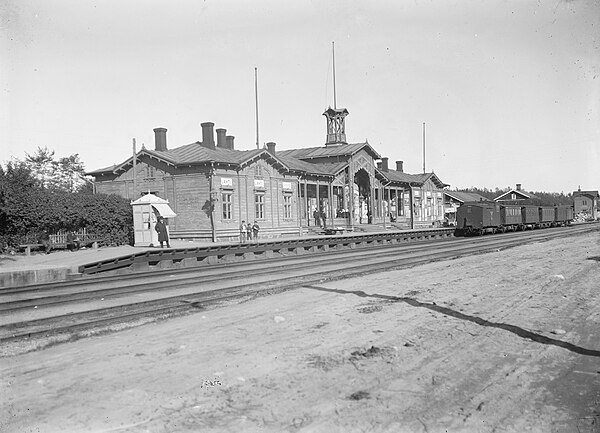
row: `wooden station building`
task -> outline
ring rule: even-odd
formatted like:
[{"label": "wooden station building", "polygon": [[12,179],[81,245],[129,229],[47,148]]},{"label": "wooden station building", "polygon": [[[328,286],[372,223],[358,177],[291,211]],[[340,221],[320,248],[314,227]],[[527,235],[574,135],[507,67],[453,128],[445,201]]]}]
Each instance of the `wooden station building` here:
[{"label": "wooden station building", "polygon": [[236,150],[233,136],[229,136],[224,128],[216,129],[216,142],[213,122],[201,123],[203,140],[171,149],[167,148],[166,128],[155,128],[155,146],[153,150],[144,148],[120,164],[92,171],[96,193],[117,194],[133,201],[148,192],[167,200],[177,216],[168,220],[171,237],[213,240],[238,239],[240,222],[259,222],[262,238],[302,234],[315,224],[315,210],[325,215],[326,226],[353,228],[381,225],[403,228],[432,227],[444,219],[444,184],[434,173],[410,174],[403,172],[403,161],[396,161],[395,170],[388,167],[388,157],[382,157],[368,142],[351,144],[346,141],[345,125],[346,109],[329,108],[324,114],[327,120],[327,137],[324,145],[304,149],[278,150],[275,143],[267,143],[266,149]]}]

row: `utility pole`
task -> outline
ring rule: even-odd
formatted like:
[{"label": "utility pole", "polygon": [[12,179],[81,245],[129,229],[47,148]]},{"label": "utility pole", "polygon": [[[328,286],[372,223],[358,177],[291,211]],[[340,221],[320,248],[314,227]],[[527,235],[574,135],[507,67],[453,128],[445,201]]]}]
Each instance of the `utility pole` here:
[{"label": "utility pole", "polygon": [[136,172],[137,157],[136,146],[136,140],[137,139],[133,138],[133,167],[132,171],[133,177],[133,186],[132,199],[135,200],[136,198],[137,185]]}]

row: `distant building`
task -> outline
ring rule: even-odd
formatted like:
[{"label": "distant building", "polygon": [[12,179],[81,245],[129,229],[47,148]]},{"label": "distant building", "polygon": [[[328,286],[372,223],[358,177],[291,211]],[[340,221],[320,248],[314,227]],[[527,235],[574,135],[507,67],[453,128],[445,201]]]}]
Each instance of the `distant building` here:
[{"label": "distant building", "polygon": [[573,192],[574,212],[576,214],[585,214],[588,218],[597,219],[600,217],[599,211],[600,203],[600,196],[598,190],[582,191],[580,187],[577,191]]},{"label": "distant building", "polygon": [[396,171],[388,168],[388,158],[382,156],[367,142],[347,144],[345,129],[347,109],[330,109],[323,113],[328,120],[325,146],[288,150],[276,150],[276,143],[267,143],[266,148],[249,150],[235,150],[233,136],[228,136],[225,129],[217,129],[215,142],[212,122],[202,123],[202,140],[171,149],[167,147],[166,128],[155,128],[155,149],[143,148],[120,164],[88,172],[94,179],[95,191],[99,193],[114,193],[133,200],[148,192],[167,200],[177,216],[169,221],[171,236],[177,238],[216,239],[237,239],[241,221],[258,221],[262,237],[273,237],[300,233],[318,222],[315,216],[324,214],[326,225],[349,227],[360,225],[394,223],[400,228],[439,225],[444,219],[443,192],[446,185],[434,173],[412,174],[404,173],[402,161],[396,161]]},{"label": "distant building", "polygon": [[521,184],[516,184],[516,188],[502,194],[493,200],[502,204],[530,204],[534,200],[538,199],[538,197],[531,193],[524,191]]}]

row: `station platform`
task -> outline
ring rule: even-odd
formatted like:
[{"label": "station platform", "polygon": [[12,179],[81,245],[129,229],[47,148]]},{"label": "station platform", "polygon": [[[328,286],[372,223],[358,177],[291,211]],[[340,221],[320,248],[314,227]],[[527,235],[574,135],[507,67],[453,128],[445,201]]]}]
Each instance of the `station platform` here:
[{"label": "station platform", "polygon": [[[22,254],[10,255],[6,254],[0,255],[0,288],[7,287],[17,287],[21,285],[35,284],[68,279],[69,275],[77,273],[79,266],[100,261],[142,252],[149,250],[155,251],[161,248],[141,247],[135,247],[125,246],[89,248],[71,252],[67,250],[52,250],[49,255],[39,251],[34,252],[29,256]],[[216,244],[209,242],[178,240],[173,239],[170,243],[172,248],[189,248],[209,246]]]},{"label": "station platform", "polygon": [[[49,254],[39,251],[34,252],[30,255],[18,254],[11,255],[7,254],[0,255],[0,288],[17,287],[28,285],[67,280],[79,276],[79,267],[85,265],[149,251],[160,251],[160,247],[136,247],[126,245],[114,247],[105,247],[81,249],[77,251],[54,250]],[[177,239],[172,239],[170,243],[171,249],[184,249],[202,247],[234,245],[239,245],[239,242],[217,242]],[[313,239],[323,233],[317,226],[304,229],[305,236],[293,236],[293,240]],[[371,226],[369,231],[365,230],[359,230],[354,234],[364,234],[385,233],[391,231],[399,231],[392,226],[386,229]],[[292,237],[268,238],[252,241],[252,244],[292,239]],[[401,230],[408,233],[413,230]]]}]

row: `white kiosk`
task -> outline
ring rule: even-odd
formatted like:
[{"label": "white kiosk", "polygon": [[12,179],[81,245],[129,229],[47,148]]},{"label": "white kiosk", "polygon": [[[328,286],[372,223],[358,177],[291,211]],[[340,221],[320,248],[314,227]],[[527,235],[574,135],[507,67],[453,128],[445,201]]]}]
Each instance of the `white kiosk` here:
[{"label": "white kiosk", "polygon": [[136,200],[131,202],[133,213],[134,235],[134,247],[140,246],[145,247],[159,245],[158,238],[158,234],[155,229],[155,225],[159,216],[164,217],[168,232],[168,218],[172,218],[176,216],[175,212],[169,207],[168,201],[150,193],[148,193]]}]

